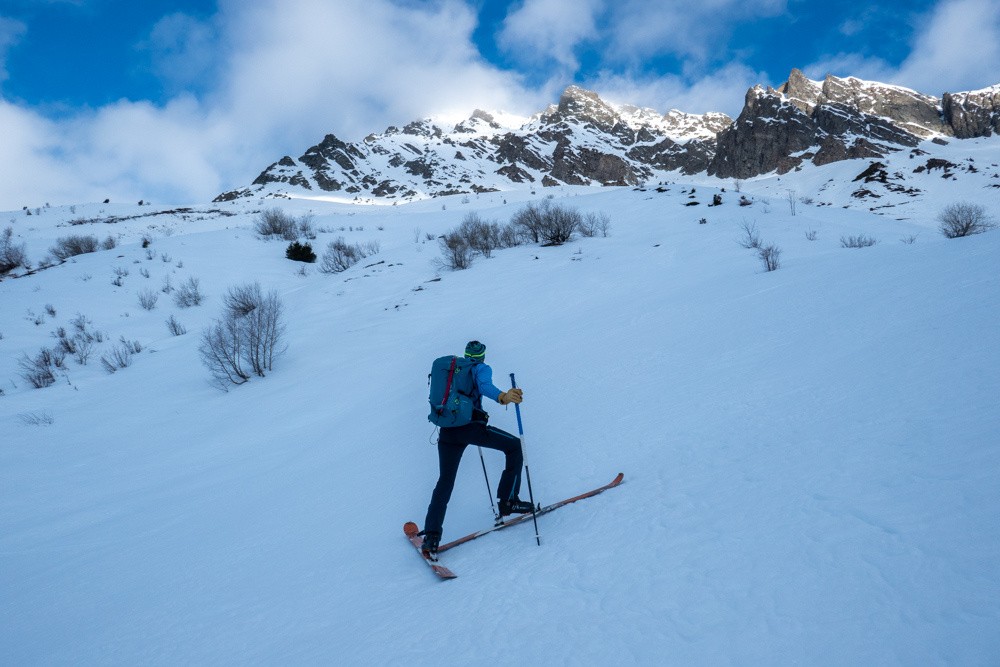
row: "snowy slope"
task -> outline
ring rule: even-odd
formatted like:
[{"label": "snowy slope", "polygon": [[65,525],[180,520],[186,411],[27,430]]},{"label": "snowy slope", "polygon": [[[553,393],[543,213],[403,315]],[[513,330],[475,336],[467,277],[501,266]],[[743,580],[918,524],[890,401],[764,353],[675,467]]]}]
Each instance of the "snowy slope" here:
[{"label": "snowy slope", "polygon": [[[469,211],[505,221],[526,201],[542,200],[526,190],[371,208],[308,200],[223,203],[152,217],[150,207],[84,205],[16,218],[16,230],[36,262],[56,238],[70,233],[121,234],[119,245],[0,286],[0,664],[402,664],[568,663],[572,664],[992,664],[1000,652],[1000,450],[1000,356],[996,344],[1000,306],[1000,231],[949,242],[935,231],[937,211],[950,200],[976,201],[1000,212],[1000,189],[989,187],[997,140],[974,140],[952,156],[956,165],[971,156],[981,170],[905,175],[916,196],[868,183],[885,209],[851,196],[864,163],[841,163],[741,184],[752,206],[739,207],[731,185],[705,179],[643,190],[568,188],[552,191],[558,203],[611,216],[610,235],[551,248],[526,246],[496,253],[460,273],[437,270],[435,235],[454,228]],[[513,371],[526,392],[523,414],[535,496],[547,503],[626,475],[621,488],[543,517],[539,548],[529,525],[494,534],[445,554],[458,580],[439,583],[402,537],[402,522],[422,519],[437,470],[426,413],[426,374],[433,357],[459,351],[469,338],[484,340],[499,384]],[[217,315],[227,287],[253,279],[279,292],[286,308],[288,350],[270,375],[224,393],[211,386],[197,358],[198,334]],[[144,345],[132,366],[109,376],[94,358],[43,390],[30,389],[17,375],[17,357],[34,353],[80,312],[110,341],[123,336]],[[381,253],[334,277],[283,259],[285,243],[258,241],[249,230],[257,209],[272,205],[315,216],[317,250],[336,237],[381,243]],[[468,451],[446,521],[446,540],[489,525],[490,510],[476,453]],[[138,307],[137,290],[160,287],[168,275],[173,285],[197,276],[208,299],[198,308],[179,309],[163,293],[153,312]],[[783,249],[781,270],[764,274],[752,253],[735,243],[745,220]],[[840,248],[841,235],[878,236],[879,245],[857,250]],[[141,215],[115,224],[58,226],[73,218]],[[493,406],[491,424],[516,431],[513,412]],[[173,313],[189,333],[171,337],[163,321]],[[502,464],[497,454],[485,452],[493,484]],[[800,199],[794,217],[783,197],[790,189]],[[129,270],[122,287],[111,285],[115,267]],[[889,175],[919,159],[902,154]],[[138,243],[151,235],[152,260]]]}]

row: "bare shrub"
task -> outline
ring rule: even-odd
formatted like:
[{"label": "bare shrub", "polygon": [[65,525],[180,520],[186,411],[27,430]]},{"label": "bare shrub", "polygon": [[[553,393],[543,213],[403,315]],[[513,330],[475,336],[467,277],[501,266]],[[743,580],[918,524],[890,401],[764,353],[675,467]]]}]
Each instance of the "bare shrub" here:
[{"label": "bare shrub", "polygon": [[940,223],[939,229],[946,238],[957,238],[986,232],[995,227],[996,223],[989,219],[985,208],[981,205],[964,202],[949,204],[937,217]]},{"label": "bare shrub", "polygon": [[780,268],[780,260],[781,250],[774,244],[762,245],[757,249],[759,258],[766,271],[774,271]]},{"label": "bare shrub", "polygon": [[190,276],[176,291],[174,295],[174,302],[178,307],[185,308],[200,305],[204,297],[200,291],[200,284],[199,279]]},{"label": "bare shrub", "polygon": [[108,250],[113,249],[117,247],[117,239],[110,235],[102,242],[101,246],[103,249]]},{"label": "bare shrub", "polygon": [[22,424],[30,426],[46,426],[54,424],[54,419],[51,414],[45,411],[38,412],[19,413],[18,418]]},{"label": "bare shrub", "polygon": [[794,189],[790,189],[786,191],[786,199],[789,205],[791,217],[796,215],[796,193]]},{"label": "bare shrub", "polygon": [[815,241],[817,238],[817,231],[813,230],[809,230],[805,232],[805,236],[807,240],[811,241]]},{"label": "bare shrub", "polygon": [[843,236],[840,238],[841,247],[846,248],[861,248],[874,246],[878,243],[878,239],[864,234],[859,235]]},{"label": "bare shrub", "polygon": [[35,357],[22,356],[18,361],[19,375],[35,388],[42,388],[50,386],[55,383],[56,379],[52,369],[56,366],[52,350],[43,347]]},{"label": "bare shrub", "polygon": [[148,289],[143,289],[138,291],[138,299],[141,307],[146,310],[151,310],[155,308],[158,298],[158,294],[152,290]]},{"label": "bare shrub", "polygon": [[584,214],[579,226],[579,230],[582,236],[587,237],[594,237],[599,235],[603,237],[607,237],[610,226],[610,217],[605,213],[591,213]]},{"label": "bare shrub", "polygon": [[482,219],[477,213],[473,212],[465,216],[457,231],[465,238],[470,248],[475,252],[489,258],[493,250],[500,246],[500,225],[495,221],[489,221]]},{"label": "bare shrub", "polygon": [[319,270],[324,273],[338,273],[346,270],[364,258],[378,253],[380,247],[377,241],[373,241],[365,243],[349,244],[342,236],[330,242],[321,260]]},{"label": "bare shrub", "polygon": [[49,251],[51,255],[60,261],[64,261],[69,258],[78,255],[96,252],[99,248],[100,244],[96,236],[89,235],[70,235],[70,236],[58,238],[55,245]]},{"label": "bare shrub", "polygon": [[310,212],[300,217],[297,224],[299,234],[305,238],[311,240],[315,240],[317,237],[313,222],[314,217]]},{"label": "bare shrub", "polygon": [[179,323],[172,314],[166,321],[166,323],[168,330],[172,335],[177,336],[184,335],[187,331],[185,327]]},{"label": "bare shrub", "polygon": [[109,352],[101,357],[101,363],[105,370],[110,374],[117,372],[117,370],[126,368],[131,365],[132,361],[131,356],[127,349],[120,345],[115,345]]},{"label": "bare shrub", "polygon": [[465,236],[455,230],[440,237],[439,241],[442,251],[444,265],[453,270],[463,270],[470,267],[475,253]]},{"label": "bare shrub", "polygon": [[13,228],[8,226],[0,236],[0,277],[1,277],[19,267],[27,265],[26,244],[15,244],[13,240]]},{"label": "bare shrub", "polygon": [[575,231],[579,228],[583,221],[583,216],[575,209],[552,204],[548,199],[540,203],[530,203],[521,209],[512,216],[511,223],[519,232],[536,243],[542,243],[546,245],[558,245],[569,241]]},{"label": "bare shrub", "polygon": [[250,378],[252,372],[262,377],[273,368],[273,360],[278,353],[284,330],[282,319],[282,305],[276,291],[263,294],[258,282],[230,288],[225,298],[222,318],[216,321],[203,333],[199,352],[214,381],[225,389],[231,384],[242,384]]},{"label": "bare shrub", "polygon": [[560,245],[569,241],[582,222],[582,217],[578,210],[557,205],[550,205],[546,200],[542,218],[543,224],[540,233],[545,245]]},{"label": "bare shrub", "polygon": [[299,226],[293,218],[279,208],[271,208],[260,213],[254,222],[254,232],[261,238],[266,238],[278,237],[288,241],[293,241],[297,239],[299,234]]},{"label": "bare shrub", "polygon": [[741,224],[740,228],[742,233],[738,240],[739,245],[746,249],[759,249],[761,244],[761,240],[755,223],[745,220]]},{"label": "bare shrub", "polygon": [[515,213],[511,219],[511,224],[516,228],[534,243],[540,243],[543,224],[544,210],[552,205],[547,201],[540,204],[530,203]]}]

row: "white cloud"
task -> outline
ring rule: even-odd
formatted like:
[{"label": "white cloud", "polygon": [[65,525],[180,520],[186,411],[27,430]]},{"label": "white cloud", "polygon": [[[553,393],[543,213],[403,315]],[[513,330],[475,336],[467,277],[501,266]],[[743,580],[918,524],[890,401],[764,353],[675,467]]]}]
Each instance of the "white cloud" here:
[{"label": "white cloud", "polygon": [[568,72],[575,72],[579,66],[575,51],[580,44],[597,38],[597,14],[601,12],[604,4],[603,0],[582,0],[569,4],[562,0],[526,0],[521,6],[507,15],[497,41],[504,50],[520,62],[536,64],[551,59]]},{"label": "white cloud", "polygon": [[825,57],[802,69],[810,78],[821,79],[828,73],[838,76],[849,76],[901,85],[932,96],[984,87],[1000,82],[1000,70],[996,67],[1000,60],[1000,0],[943,0],[917,21],[910,43],[909,53],[897,67],[881,58],[852,53],[840,53]]},{"label": "white cloud", "polygon": [[15,45],[26,32],[27,28],[25,24],[16,20],[0,16],[0,84],[8,78],[8,74],[6,70],[6,58],[8,50]]},{"label": "white cloud", "polygon": [[203,22],[181,13],[166,15],[155,24],[148,38],[138,44],[137,48],[149,55],[152,73],[159,78],[167,89],[179,91],[191,86],[199,86],[209,80],[214,73],[218,35],[214,21]]},{"label": "white cloud", "polygon": [[604,53],[605,59],[611,62],[636,63],[648,58],[664,55],[673,55],[693,62],[687,66],[697,66],[697,62],[708,61],[719,55],[719,45],[725,45],[739,22],[778,15],[786,9],[787,0],[700,0],[693,2],[686,0],[609,0],[608,39]]},{"label": "white cloud", "polygon": [[[7,170],[0,186],[0,210],[49,201],[54,204],[105,198],[182,203],[206,201],[226,189],[247,184],[271,162],[286,154],[297,155],[331,131],[348,140],[426,115],[473,111],[468,104],[523,113],[534,112],[543,101],[524,89],[515,76],[484,63],[471,41],[476,14],[460,0],[402,5],[386,0],[300,0],[291,4],[277,0],[222,0],[218,14],[203,25],[184,15],[173,15],[160,22],[141,46],[154,55],[154,63],[168,84],[197,83],[198,96],[180,93],[164,105],[125,101],[58,120],[48,120],[38,112],[0,98],[0,123],[5,136],[0,142],[0,163],[18,166]],[[208,35],[216,58],[209,63],[205,58]]]},{"label": "white cloud", "polygon": [[1000,81],[1000,0],[943,0],[933,10],[914,38],[910,56],[901,64],[893,82],[934,95],[947,92],[940,87],[949,86],[951,92],[981,88]]},{"label": "white cloud", "polygon": [[742,109],[745,92],[754,85],[764,80],[765,75],[739,63],[731,63],[701,77],[691,80],[685,77],[672,75],[638,78],[606,72],[585,84],[601,93],[602,97],[617,103],[625,103],[652,108],[661,113],[676,109],[689,113],[722,112],[736,118]]}]

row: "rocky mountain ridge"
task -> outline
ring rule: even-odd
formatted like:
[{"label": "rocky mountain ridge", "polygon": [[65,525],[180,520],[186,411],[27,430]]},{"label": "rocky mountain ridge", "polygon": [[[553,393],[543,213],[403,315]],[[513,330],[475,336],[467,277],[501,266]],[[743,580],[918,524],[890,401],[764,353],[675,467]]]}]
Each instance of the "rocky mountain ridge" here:
[{"label": "rocky mountain ridge", "polygon": [[558,101],[516,128],[503,125],[494,115],[480,109],[452,127],[443,127],[426,118],[348,143],[331,134],[298,157],[285,156],[265,169],[249,186],[220,194],[216,201],[293,193],[342,197],[349,200],[408,199],[509,189],[521,186],[594,185],[633,185],[701,173],[722,178],[744,179],[772,172],[784,173],[809,161],[817,165],[850,159],[883,157],[893,151],[911,149],[927,139],[939,142],[1000,134],[1000,84],[977,91],[945,93],[940,99],[894,85],[829,75],[822,81],[810,80],[796,68],[778,89],[757,85],[747,92],[742,113],[734,120],[722,113],[688,114],[674,109],[663,115],[652,109],[608,103],[596,93],[576,86],[567,87]]}]

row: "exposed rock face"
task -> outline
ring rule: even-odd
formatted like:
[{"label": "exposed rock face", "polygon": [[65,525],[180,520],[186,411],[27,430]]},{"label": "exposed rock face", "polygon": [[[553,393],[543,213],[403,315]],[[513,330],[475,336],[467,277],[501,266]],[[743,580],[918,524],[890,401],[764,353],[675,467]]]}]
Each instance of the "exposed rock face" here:
[{"label": "exposed rock face", "polygon": [[962,93],[944,93],[942,102],[944,119],[948,122],[956,137],[962,139],[986,136],[990,136],[994,133],[1000,133],[1000,84],[982,90]]},{"label": "exposed rock face", "polygon": [[774,171],[783,173],[809,159],[819,165],[846,159],[883,156],[891,151],[916,146],[921,140],[942,135],[952,136],[955,132],[942,115],[937,99],[903,88],[851,78],[842,79],[828,75],[821,83],[808,79],[798,70],[792,70],[787,82],[775,89],[756,86],[747,93],[745,106],[737,121],[719,134],[716,154],[708,168],[708,174],[726,178],[747,178]]},{"label": "exposed rock face", "polygon": [[812,114],[815,108],[824,105],[836,105],[867,115],[885,118],[898,128],[921,138],[927,138],[939,134],[951,135],[951,131],[940,115],[940,100],[911,90],[880,83],[864,81],[853,77],[841,78],[828,75],[820,85],[806,78],[800,70],[793,69],[787,82],[778,88],[777,92],[784,94],[791,102],[808,114]]}]

